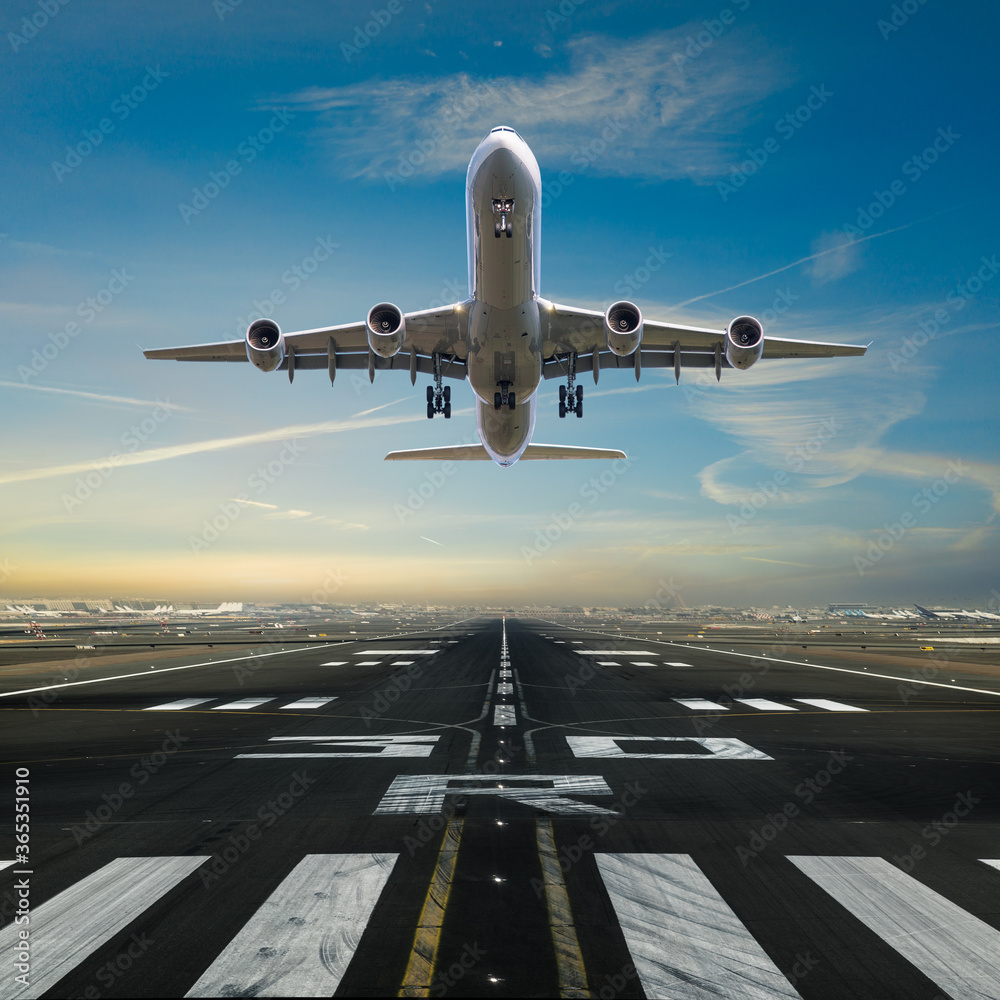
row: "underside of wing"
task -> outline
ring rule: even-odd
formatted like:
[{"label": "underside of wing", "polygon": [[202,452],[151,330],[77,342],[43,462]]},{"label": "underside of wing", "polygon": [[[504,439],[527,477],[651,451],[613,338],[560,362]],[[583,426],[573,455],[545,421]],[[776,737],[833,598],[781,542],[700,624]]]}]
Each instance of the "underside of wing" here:
[{"label": "underside of wing", "polygon": [[[440,364],[442,377],[464,379],[466,375],[463,304],[457,303],[446,307],[405,314],[405,332],[401,348],[390,357],[376,356],[370,347],[366,322],[359,322],[282,334],[273,323],[274,341],[271,345],[274,364],[268,365],[264,370],[328,370],[332,376],[338,369],[357,370],[409,370],[412,379],[418,373],[435,374],[435,359]],[[246,340],[233,340],[224,342],[144,351],[145,358],[185,361],[248,361]]]},{"label": "underside of wing", "polygon": [[[640,346],[630,354],[620,355],[609,350],[603,313],[552,303],[544,303],[541,313],[543,349],[543,378],[565,378],[572,368],[576,373],[591,372],[612,368],[634,371],[637,377],[642,368],[673,368],[678,376],[682,368],[714,368],[719,372],[733,367],[728,354],[728,330],[687,326],[643,319]],[[760,358],[770,360],[788,358],[823,358],[864,355],[868,347],[848,344],[764,337]],[[737,367],[750,367],[737,359]]]},{"label": "underside of wing", "polygon": [[[444,446],[391,452],[385,456],[385,461],[441,460],[460,461],[492,461],[491,456],[481,444],[477,445],[466,445]],[[627,457],[624,452],[616,449],[606,449],[576,446],[530,443],[519,460],[622,459]]]}]

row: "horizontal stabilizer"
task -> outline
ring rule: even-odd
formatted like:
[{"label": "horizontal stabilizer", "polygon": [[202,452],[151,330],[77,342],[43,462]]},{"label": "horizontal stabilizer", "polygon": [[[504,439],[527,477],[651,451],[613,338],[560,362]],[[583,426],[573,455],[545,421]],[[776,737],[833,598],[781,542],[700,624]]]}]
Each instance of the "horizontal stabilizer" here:
[{"label": "horizontal stabilizer", "polygon": [[[628,457],[621,450],[550,444],[529,444],[519,460],[612,459],[624,459]],[[428,460],[473,461],[490,461],[491,457],[481,444],[469,445],[444,446],[392,452],[385,456],[385,461]]]}]

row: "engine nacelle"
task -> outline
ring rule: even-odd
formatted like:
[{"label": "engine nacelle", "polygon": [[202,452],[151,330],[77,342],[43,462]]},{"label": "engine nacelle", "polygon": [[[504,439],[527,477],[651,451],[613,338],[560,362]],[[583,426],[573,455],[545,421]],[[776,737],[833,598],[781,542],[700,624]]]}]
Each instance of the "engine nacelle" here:
[{"label": "engine nacelle", "polygon": [[641,312],[638,306],[631,302],[622,300],[613,304],[608,308],[604,318],[604,329],[607,347],[614,354],[620,357],[632,355],[639,348],[643,331],[643,321]]},{"label": "engine nacelle", "polygon": [[369,311],[366,321],[367,336],[369,345],[374,354],[382,358],[391,358],[399,352],[405,340],[405,318],[400,309],[388,302],[376,305]]},{"label": "engine nacelle", "polygon": [[731,367],[743,370],[747,369],[762,356],[764,341],[762,325],[757,319],[749,316],[740,316],[733,320],[727,328],[725,356]]},{"label": "engine nacelle", "polygon": [[285,359],[285,349],[283,336],[278,325],[272,320],[264,318],[252,322],[246,333],[246,351],[248,360],[262,371],[269,372],[277,370]]}]

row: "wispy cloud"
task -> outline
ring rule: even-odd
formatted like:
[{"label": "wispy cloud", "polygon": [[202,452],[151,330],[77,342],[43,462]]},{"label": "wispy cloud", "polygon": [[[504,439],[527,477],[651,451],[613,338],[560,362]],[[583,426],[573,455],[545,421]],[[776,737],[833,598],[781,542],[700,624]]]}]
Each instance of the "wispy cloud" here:
[{"label": "wispy cloud", "polygon": [[[569,68],[534,80],[520,75],[480,82],[463,73],[443,77],[368,80],[342,87],[311,87],[275,100],[319,113],[336,169],[347,176],[381,180],[417,149],[408,172],[426,177],[465,170],[474,146],[495,124],[511,124],[524,135],[541,164],[588,169],[595,173],[656,178],[716,179],[727,167],[748,117],[780,85],[782,72],[772,54],[743,45],[730,35],[694,59],[683,58],[688,31],[682,27],[630,41],[592,35],[569,41]],[[601,139],[609,120],[616,123],[609,138]],[[593,140],[604,141],[601,151],[587,148]]]},{"label": "wispy cloud", "polygon": [[49,386],[45,386],[4,380],[0,380],[0,387],[18,389],[73,396],[102,403],[140,407],[146,408],[155,407],[172,411],[190,411],[190,408],[160,400],[149,400]]},{"label": "wispy cloud", "polygon": [[369,419],[350,418],[345,420],[287,426],[235,437],[211,439],[117,455],[113,461],[111,456],[62,465],[44,467],[0,474],[0,485],[77,474],[112,465],[116,467],[133,466],[176,459],[208,452],[219,452],[236,448],[277,441],[289,441],[322,435],[337,434],[421,421],[422,416],[398,416]]}]

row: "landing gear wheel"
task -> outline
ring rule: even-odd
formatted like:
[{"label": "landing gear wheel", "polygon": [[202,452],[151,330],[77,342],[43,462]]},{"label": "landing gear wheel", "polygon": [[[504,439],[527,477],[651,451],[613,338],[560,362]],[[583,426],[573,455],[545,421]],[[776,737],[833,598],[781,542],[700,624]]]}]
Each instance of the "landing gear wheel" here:
[{"label": "landing gear wheel", "polygon": [[565,403],[567,395],[567,390],[565,385],[559,385],[559,403]]},{"label": "landing gear wheel", "polygon": [[495,221],[495,238],[500,238],[501,234],[501,226],[499,221]]},{"label": "landing gear wheel", "polygon": [[507,238],[512,238],[512,228],[509,222],[508,223],[506,229],[506,234]]},{"label": "landing gear wheel", "polygon": [[434,390],[433,386],[428,385],[426,391],[426,399],[428,403],[433,403],[434,399]]},{"label": "landing gear wheel", "polygon": [[577,418],[582,418],[583,415],[582,400],[578,400],[576,406],[575,410]]},{"label": "landing gear wheel", "polygon": [[443,389],[443,398],[446,403],[450,402],[451,396],[451,387],[446,385]]},{"label": "landing gear wheel", "polygon": [[443,411],[445,419],[450,419],[451,415],[451,403],[445,401]]},{"label": "landing gear wheel", "polygon": [[559,409],[559,418],[565,418],[567,412],[566,405],[564,401],[560,401],[558,409]]},{"label": "landing gear wheel", "polygon": [[582,402],[583,396],[583,387],[579,385],[575,389],[575,393],[576,399],[578,403]]},{"label": "landing gear wheel", "polygon": [[432,419],[434,415],[434,406],[433,402],[427,402],[427,415],[428,419]]},{"label": "landing gear wheel", "polygon": [[496,392],[494,395],[494,406],[495,410],[500,410],[502,403],[502,398],[500,392]]},{"label": "landing gear wheel", "polygon": [[515,408],[515,394],[510,392],[508,397],[509,405],[509,409],[513,411]]}]

